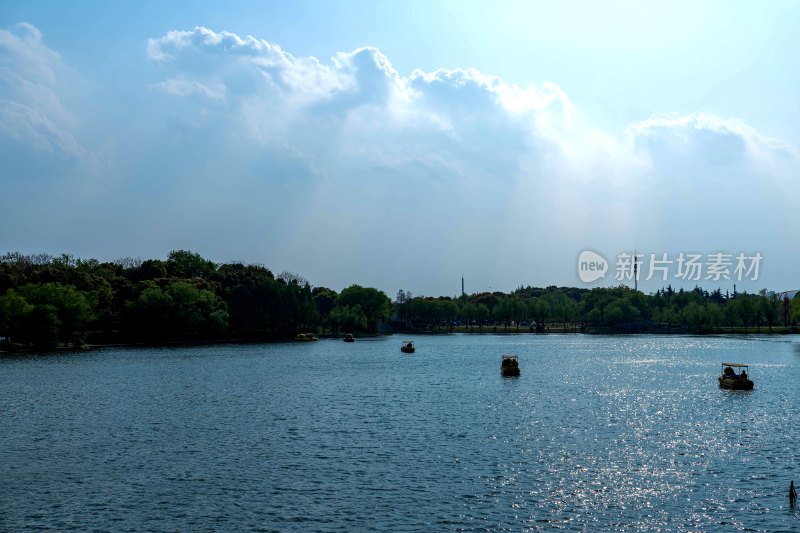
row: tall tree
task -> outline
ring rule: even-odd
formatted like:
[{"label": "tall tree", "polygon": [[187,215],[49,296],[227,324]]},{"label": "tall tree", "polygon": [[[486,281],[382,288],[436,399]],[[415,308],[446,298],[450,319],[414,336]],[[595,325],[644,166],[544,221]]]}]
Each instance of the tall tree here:
[{"label": "tall tree", "polygon": [[391,315],[391,302],[384,292],[374,288],[364,287],[357,285],[352,285],[342,290],[335,302],[335,307],[350,307],[359,306],[367,320],[367,330],[371,332],[377,331],[377,326],[380,320],[387,318]]},{"label": "tall tree", "polygon": [[214,273],[216,269],[216,265],[209,260],[203,258],[200,254],[184,250],[178,250],[169,252],[168,259],[166,265],[169,276],[180,278],[207,277]]}]

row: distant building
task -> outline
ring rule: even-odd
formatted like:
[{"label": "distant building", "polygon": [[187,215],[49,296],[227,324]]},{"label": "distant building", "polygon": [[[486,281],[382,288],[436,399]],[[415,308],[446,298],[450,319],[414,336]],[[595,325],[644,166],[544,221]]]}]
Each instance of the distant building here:
[{"label": "distant building", "polygon": [[784,300],[782,299],[787,298],[790,300],[794,299],[800,292],[800,288],[796,290],[786,291],[778,293],[776,293],[776,295],[779,300]]}]

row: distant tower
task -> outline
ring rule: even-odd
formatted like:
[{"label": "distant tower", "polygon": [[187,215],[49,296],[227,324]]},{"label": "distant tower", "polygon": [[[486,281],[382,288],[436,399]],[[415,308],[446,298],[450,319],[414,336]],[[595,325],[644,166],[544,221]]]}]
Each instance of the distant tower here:
[{"label": "distant tower", "polygon": [[466,296],[465,295],[464,284],[464,280],[463,273],[461,278],[462,292],[462,297]]},{"label": "distant tower", "polygon": [[635,291],[638,291],[638,259],[637,254],[635,248],[633,260],[634,260],[634,275]]}]

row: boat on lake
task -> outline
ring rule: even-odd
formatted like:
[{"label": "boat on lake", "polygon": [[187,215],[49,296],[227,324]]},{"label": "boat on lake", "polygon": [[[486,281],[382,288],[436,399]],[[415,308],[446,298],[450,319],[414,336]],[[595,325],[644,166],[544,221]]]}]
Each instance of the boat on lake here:
[{"label": "boat on lake", "polygon": [[745,364],[735,363],[722,363],[722,372],[718,379],[720,388],[735,390],[752,390],[754,385],[753,381],[748,378],[748,370],[749,366]]},{"label": "boat on lake", "polygon": [[401,352],[406,353],[413,353],[415,352],[415,348],[412,340],[406,340],[402,342],[401,348]]},{"label": "boat on lake", "polygon": [[501,362],[501,374],[504,376],[520,376],[520,370],[518,360],[516,355],[512,354],[503,354]]},{"label": "boat on lake", "polygon": [[318,341],[318,337],[313,333],[300,333],[295,337],[295,341],[300,342],[307,342]]},{"label": "boat on lake", "polygon": [[355,342],[355,339],[352,334],[346,334],[343,340],[345,341],[343,342]]}]

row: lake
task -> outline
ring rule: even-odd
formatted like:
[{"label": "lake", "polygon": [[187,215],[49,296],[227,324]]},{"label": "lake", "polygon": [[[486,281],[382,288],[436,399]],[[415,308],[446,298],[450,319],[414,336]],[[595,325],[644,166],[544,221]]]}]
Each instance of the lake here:
[{"label": "lake", "polygon": [[[114,348],[0,358],[0,530],[153,531],[357,531],[694,530],[800,530],[800,512],[788,506],[789,481],[800,483],[797,392],[800,384],[800,337],[627,336],[458,334],[414,337],[417,353],[401,354],[399,336],[343,341],[155,348]],[[748,362],[756,390],[745,392],[719,390],[716,379],[722,361]],[[498,368],[504,351],[518,354],[522,373],[518,378],[502,378]]]}]

